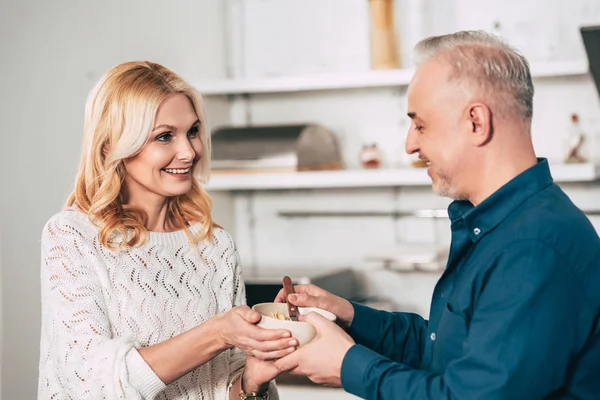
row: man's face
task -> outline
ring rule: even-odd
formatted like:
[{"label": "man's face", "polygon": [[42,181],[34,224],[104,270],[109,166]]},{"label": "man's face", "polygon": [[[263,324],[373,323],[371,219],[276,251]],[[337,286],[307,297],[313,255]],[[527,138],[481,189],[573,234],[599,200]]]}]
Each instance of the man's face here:
[{"label": "man's face", "polygon": [[465,194],[461,187],[462,161],[468,154],[469,145],[466,134],[463,134],[464,126],[461,122],[466,103],[466,91],[455,81],[448,82],[451,71],[450,66],[440,60],[431,59],[418,68],[409,86],[408,93],[408,114],[412,121],[406,142],[406,153],[411,154],[417,153],[422,160],[428,163],[428,174],[432,180],[433,189],[436,194],[455,199],[465,199]]}]

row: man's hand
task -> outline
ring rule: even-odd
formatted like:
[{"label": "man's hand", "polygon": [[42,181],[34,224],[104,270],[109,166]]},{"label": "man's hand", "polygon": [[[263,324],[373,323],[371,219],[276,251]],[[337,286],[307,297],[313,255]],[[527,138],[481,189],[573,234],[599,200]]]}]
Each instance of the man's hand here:
[{"label": "man's hand", "polygon": [[274,362],[280,371],[290,370],[292,374],[307,376],[310,380],[318,384],[335,387],[341,387],[341,368],[343,360],[347,352],[355,343],[351,337],[342,329],[334,323],[313,312],[306,315],[300,316],[300,320],[310,323],[315,329],[317,333],[314,339],[294,352]]},{"label": "man's hand", "polygon": [[[336,317],[340,325],[345,328],[349,328],[354,316],[354,309],[352,305],[348,300],[344,299],[311,284],[293,286],[296,293],[288,296],[288,301],[293,304],[299,307],[314,307],[332,312]],[[281,289],[276,297],[275,302],[286,302],[284,289]]]}]

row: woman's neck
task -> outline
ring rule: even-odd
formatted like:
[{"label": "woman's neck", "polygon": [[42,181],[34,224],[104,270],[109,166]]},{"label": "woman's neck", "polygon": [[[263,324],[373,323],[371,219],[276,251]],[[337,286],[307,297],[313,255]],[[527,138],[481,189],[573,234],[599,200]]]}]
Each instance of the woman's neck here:
[{"label": "woman's neck", "polygon": [[171,223],[167,217],[168,215],[168,208],[169,202],[167,198],[162,197],[153,199],[149,198],[145,198],[142,202],[131,197],[126,203],[128,205],[143,210],[146,214],[147,218],[145,226],[148,231],[155,232],[169,232],[179,229]]},{"label": "woman's neck", "polygon": [[161,205],[153,207],[143,208],[147,215],[147,220],[145,226],[148,231],[159,232],[166,232],[174,230],[167,218],[168,205],[168,201],[165,200]]}]

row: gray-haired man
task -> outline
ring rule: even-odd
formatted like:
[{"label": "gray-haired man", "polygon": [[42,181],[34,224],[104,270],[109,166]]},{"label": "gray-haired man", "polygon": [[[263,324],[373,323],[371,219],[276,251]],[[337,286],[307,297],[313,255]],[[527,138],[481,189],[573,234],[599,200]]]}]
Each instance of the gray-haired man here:
[{"label": "gray-haired man", "polygon": [[587,218],[553,182],[546,160],[536,158],[531,139],[533,88],[527,60],[493,36],[480,32],[460,32],[427,39],[417,45],[418,67],[408,90],[408,114],[412,122],[406,145],[407,153],[417,153],[427,164],[435,193],[455,199],[449,207],[452,237],[448,266],[434,289],[428,322],[416,314],[382,312],[351,303],[311,285],[295,287],[298,294],[288,300],[299,306],[314,306],[334,311],[345,330],[313,314],[306,318],[319,331],[314,341],[276,362],[281,369],[308,376],[317,383],[342,386],[349,392],[368,399],[529,399],[556,398],[600,399],[600,239]]}]

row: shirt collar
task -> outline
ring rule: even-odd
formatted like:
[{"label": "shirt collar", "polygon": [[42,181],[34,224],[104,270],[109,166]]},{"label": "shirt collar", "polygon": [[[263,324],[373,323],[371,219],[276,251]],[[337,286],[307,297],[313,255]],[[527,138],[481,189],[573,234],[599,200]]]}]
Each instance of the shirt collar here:
[{"label": "shirt collar", "polygon": [[519,206],[532,196],[550,185],[553,181],[547,160],[539,157],[537,164],[526,170],[508,182],[481,203],[475,207],[469,201],[453,201],[448,208],[448,214],[453,224],[462,219],[472,241],[476,242],[492,230]]}]

